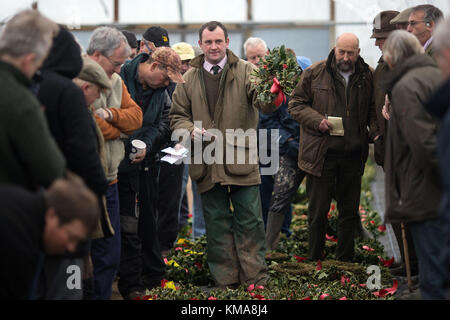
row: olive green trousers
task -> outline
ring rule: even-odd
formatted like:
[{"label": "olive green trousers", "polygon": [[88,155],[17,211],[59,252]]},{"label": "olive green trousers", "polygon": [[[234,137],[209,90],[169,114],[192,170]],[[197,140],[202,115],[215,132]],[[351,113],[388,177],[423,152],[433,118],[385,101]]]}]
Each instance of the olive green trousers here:
[{"label": "olive green trousers", "polygon": [[262,217],[259,186],[223,186],[217,183],[214,188],[201,194],[206,227],[207,243],[207,260],[212,275],[217,286],[226,286],[242,284],[259,284],[264,285],[269,277],[265,257],[266,250],[264,224]]}]

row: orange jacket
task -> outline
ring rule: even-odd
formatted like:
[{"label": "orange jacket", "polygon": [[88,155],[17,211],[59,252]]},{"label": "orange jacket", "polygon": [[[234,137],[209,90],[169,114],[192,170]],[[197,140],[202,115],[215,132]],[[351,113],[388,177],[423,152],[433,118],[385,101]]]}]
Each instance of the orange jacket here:
[{"label": "orange jacket", "polygon": [[123,81],[122,82],[122,99],[120,108],[109,108],[113,116],[113,120],[106,121],[97,115],[94,116],[106,141],[119,138],[121,132],[128,135],[131,134],[142,126],[142,122],[143,116],[141,108],[133,101]]}]

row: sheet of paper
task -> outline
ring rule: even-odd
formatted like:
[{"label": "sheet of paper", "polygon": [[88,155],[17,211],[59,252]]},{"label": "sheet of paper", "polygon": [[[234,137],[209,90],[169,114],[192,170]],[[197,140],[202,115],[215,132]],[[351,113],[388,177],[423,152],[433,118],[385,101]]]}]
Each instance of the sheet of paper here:
[{"label": "sheet of paper", "polygon": [[171,155],[178,156],[186,156],[188,154],[188,150],[187,149],[183,147],[177,150],[175,148],[169,147],[162,150],[161,151],[165,153],[167,153]]},{"label": "sheet of paper", "polygon": [[182,160],[187,156],[176,156],[168,154],[159,160],[167,162],[171,164],[177,163],[178,164],[182,162]]},{"label": "sheet of paper", "polygon": [[341,117],[336,117],[328,116],[327,120],[331,123],[332,127],[332,128],[330,131],[330,135],[333,136],[344,136],[344,131],[342,119]]}]

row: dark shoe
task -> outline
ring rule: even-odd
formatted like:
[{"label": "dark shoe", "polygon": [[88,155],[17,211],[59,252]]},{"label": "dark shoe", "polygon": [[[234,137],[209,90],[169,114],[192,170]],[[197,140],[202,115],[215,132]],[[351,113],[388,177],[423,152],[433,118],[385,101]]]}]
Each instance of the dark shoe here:
[{"label": "dark shoe", "polygon": [[124,299],[127,300],[136,300],[144,296],[145,294],[143,292],[139,291],[132,291],[124,296]]},{"label": "dark shoe", "polygon": [[156,287],[161,286],[161,282],[163,278],[162,276],[160,277],[151,277],[147,275],[142,275],[141,280],[142,284],[143,282],[144,287],[150,290]]},{"label": "dark shoe", "polygon": [[[399,277],[407,277],[406,268],[404,264],[403,263],[400,267],[394,268],[393,268],[389,270],[392,276]],[[412,267],[411,270],[411,276],[416,276],[418,275],[418,271],[417,268]]]}]

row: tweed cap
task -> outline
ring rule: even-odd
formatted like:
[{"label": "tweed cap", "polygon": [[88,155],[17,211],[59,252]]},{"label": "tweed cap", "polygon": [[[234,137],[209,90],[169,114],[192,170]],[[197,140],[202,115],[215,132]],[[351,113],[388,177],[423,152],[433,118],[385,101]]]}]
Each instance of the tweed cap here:
[{"label": "tweed cap", "polygon": [[180,57],[176,52],[176,51],[169,47],[164,46],[156,48],[153,46],[151,46],[152,52],[151,56],[153,60],[167,67],[169,77],[173,82],[178,83],[183,83],[185,82],[182,76],[181,72],[182,68],[181,65],[182,65]]},{"label": "tweed cap", "polygon": [[194,58],[195,58],[195,53],[193,47],[189,44],[185,42],[181,42],[174,44],[172,47],[177,53],[182,61],[185,60],[190,60]]},{"label": "tweed cap", "polygon": [[397,11],[383,11],[376,15],[376,16],[373,21],[373,27],[372,34],[371,38],[387,38],[392,31],[396,30],[396,28],[395,24],[391,24],[390,21],[398,15],[400,13]]},{"label": "tweed cap", "polygon": [[96,62],[87,56],[83,56],[83,66],[81,71],[77,77],[79,79],[93,83],[97,85],[103,89],[111,89],[111,82],[103,68]]},{"label": "tweed cap", "polygon": [[389,22],[392,24],[398,24],[407,23],[410,15],[413,9],[413,6],[402,11],[394,18]]}]

